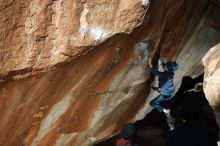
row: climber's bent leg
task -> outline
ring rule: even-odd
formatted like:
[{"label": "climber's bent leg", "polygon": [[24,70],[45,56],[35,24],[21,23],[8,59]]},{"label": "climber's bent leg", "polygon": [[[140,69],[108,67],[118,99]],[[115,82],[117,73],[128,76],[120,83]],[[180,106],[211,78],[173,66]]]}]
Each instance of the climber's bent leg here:
[{"label": "climber's bent leg", "polygon": [[160,103],[170,98],[168,97],[170,96],[160,95],[154,99],[150,102],[150,105],[159,112],[163,112],[164,110],[164,109],[161,105],[160,107]]}]

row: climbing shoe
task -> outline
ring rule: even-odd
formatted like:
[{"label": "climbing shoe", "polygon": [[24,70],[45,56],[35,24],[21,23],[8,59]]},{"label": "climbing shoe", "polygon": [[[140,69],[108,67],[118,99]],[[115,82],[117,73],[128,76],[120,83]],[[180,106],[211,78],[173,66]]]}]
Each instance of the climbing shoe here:
[{"label": "climbing shoe", "polygon": [[174,118],[173,120],[172,116],[169,117],[168,116],[166,120],[168,125],[169,131],[171,131],[175,129],[174,122]]},{"label": "climbing shoe", "polygon": [[170,116],[170,109],[163,109],[163,111],[167,118],[168,117]]},{"label": "climbing shoe", "polygon": [[166,121],[168,125],[169,129],[169,131],[171,131],[175,129],[174,123],[174,119],[171,115],[170,113],[170,109],[164,109],[163,112],[165,113],[166,117]]}]

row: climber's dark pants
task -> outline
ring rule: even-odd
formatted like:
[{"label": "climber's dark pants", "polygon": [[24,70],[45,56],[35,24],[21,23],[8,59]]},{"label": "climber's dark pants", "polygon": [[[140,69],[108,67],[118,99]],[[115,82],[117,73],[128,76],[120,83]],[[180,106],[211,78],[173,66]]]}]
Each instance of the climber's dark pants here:
[{"label": "climber's dark pants", "polygon": [[160,105],[161,102],[165,101],[170,99],[170,96],[160,95],[154,99],[150,102],[150,105],[159,112],[163,112],[163,109],[165,109],[161,106]]}]

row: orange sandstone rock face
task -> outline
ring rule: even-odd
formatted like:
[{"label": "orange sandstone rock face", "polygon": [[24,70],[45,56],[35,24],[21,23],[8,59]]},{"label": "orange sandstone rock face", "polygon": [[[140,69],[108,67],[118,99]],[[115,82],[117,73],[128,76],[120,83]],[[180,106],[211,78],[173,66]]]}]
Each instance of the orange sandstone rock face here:
[{"label": "orange sandstone rock face", "polygon": [[[157,58],[158,54],[171,60],[178,58],[178,54],[187,50],[180,44],[188,40],[186,32],[191,32],[198,24],[190,20],[192,16],[197,18],[199,22],[206,22],[208,15],[202,13],[204,8],[208,5],[208,1],[191,1],[173,0],[169,1],[161,0],[157,1],[139,0],[45,0],[2,0],[0,4],[0,89],[0,145],[9,146],[88,146],[119,131],[124,123],[142,118],[150,109],[147,105],[142,107],[148,94],[149,77],[150,73],[147,64],[149,56]],[[218,40],[218,30],[208,31],[208,28],[204,33],[216,34],[215,40],[211,40],[207,48]],[[210,14],[219,14],[210,7],[206,12]],[[201,23],[198,28],[204,26],[211,28],[208,23]],[[187,70],[182,70],[178,80],[185,74]],[[144,112],[137,112],[144,108]],[[196,71],[192,70],[191,75]],[[195,49],[200,47],[195,45]]]},{"label": "orange sandstone rock face", "polygon": [[97,44],[116,34],[121,33],[129,34],[135,28],[143,23],[144,18],[147,8],[144,8],[139,0],[132,1],[134,0],[126,1],[128,0],[115,1],[101,0],[103,1],[95,0],[75,0],[77,1],[69,0],[53,0],[31,1],[30,0],[24,1],[12,0],[8,1],[4,0],[1,3],[1,25],[0,29],[1,35],[1,60],[3,63],[0,69],[1,73],[5,73],[16,70],[27,70],[31,68],[39,69],[52,66],[56,64],[78,56],[85,53]]}]

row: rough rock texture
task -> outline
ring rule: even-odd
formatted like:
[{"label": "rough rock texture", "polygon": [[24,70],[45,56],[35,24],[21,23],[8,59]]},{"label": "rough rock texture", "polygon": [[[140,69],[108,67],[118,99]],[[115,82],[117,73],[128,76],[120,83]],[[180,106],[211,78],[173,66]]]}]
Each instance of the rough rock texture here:
[{"label": "rough rock texture", "polygon": [[10,71],[19,70],[38,69],[47,67],[81,55],[89,50],[96,44],[102,42],[113,35],[120,33],[130,33],[131,31],[142,23],[147,9],[142,6],[140,0],[128,0],[130,1],[123,0],[119,1],[113,0],[114,1],[102,0],[64,0],[50,0],[32,1],[28,0],[24,1],[12,0],[1,0],[1,34],[0,38],[1,42],[1,59],[2,63],[0,73],[6,73]]},{"label": "rough rock texture", "polygon": [[[190,0],[161,0],[157,1],[139,0],[39,0],[0,0],[0,75],[1,79],[0,86],[0,145],[11,146],[86,146],[117,133],[124,123],[142,118],[150,109],[147,103],[144,105],[150,82],[147,61],[150,55],[156,61],[159,55],[170,60],[177,59],[182,67],[177,75],[176,84],[185,74],[198,75],[203,71],[201,66],[195,66],[206,52],[220,40],[219,26],[219,8],[207,0],[194,1]],[[150,92],[149,98],[153,97],[155,93]],[[191,54],[196,52],[197,59]],[[187,63],[190,59],[192,63]]]},{"label": "rough rock texture", "polygon": [[204,86],[204,90],[206,97],[213,108],[215,112],[216,117],[219,127],[220,125],[220,75],[220,44],[218,44],[218,45],[214,47],[204,56],[203,61],[205,67]]}]

